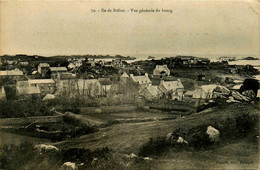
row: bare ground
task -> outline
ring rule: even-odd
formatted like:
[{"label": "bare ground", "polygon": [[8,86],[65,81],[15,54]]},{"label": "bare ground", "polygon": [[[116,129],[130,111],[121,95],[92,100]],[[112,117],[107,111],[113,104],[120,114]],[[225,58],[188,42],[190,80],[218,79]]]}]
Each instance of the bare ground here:
[{"label": "bare ground", "polygon": [[147,142],[151,137],[164,136],[176,129],[180,127],[190,127],[198,125],[205,123],[209,120],[221,121],[228,117],[234,116],[241,112],[249,112],[253,114],[258,113],[258,110],[251,105],[247,104],[231,104],[224,110],[216,108],[208,110],[208,112],[203,112],[184,117],[181,117],[174,120],[145,122],[137,123],[116,124],[109,127],[100,129],[99,131],[91,134],[82,136],[71,140],[61,142],[56,144],[57,146],[62,147],[66,146],[71,147],[83,147],[91,149],[94,149],[102,147],[109,147],[116,151],[124,153],[138,153],[140,146]]}]

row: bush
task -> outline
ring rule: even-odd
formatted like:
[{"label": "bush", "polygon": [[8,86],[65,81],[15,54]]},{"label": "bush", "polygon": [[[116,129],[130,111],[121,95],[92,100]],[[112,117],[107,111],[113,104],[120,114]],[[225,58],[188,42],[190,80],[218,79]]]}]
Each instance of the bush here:
[{"label": "bush", "polygon": [[37,152],[34,148],[34,145],[31,143],[22,143],[22,144],[17,146],[13,145],[4,145],[3,148],[2,153],[0,156],[0,163],[1,161],[0,168],[3,169],[22,169],[21,167],[27,164],[34,159],[37,154]]},{"label": "bush", "polygon": [[155,138],[150,138],[149,141],[142,146],[141,147],[139,151],[139,155],[142,156],[156,155],[160,155],[164,153],[170,149],[170,148],[174,146],[174,143],[173,143],[165,138],[167,137],[159,137]]},{"label": "bush", "polygon": [[[1,151],[0,158],[0,169],[12,170],[35,169],[46,169],[51,170],[51,169],[55,170],[60,168],[64,162],[69,162],[80,163],[84,163],[84,165],[78,168],[81,169],[124,169],[120,162],[124,161],[114,153],[111,149],[107,148],[103,148],[92,151],[88,149],[80,148],[61,149],[60,151],[52,152],[47,152],[40,154],[38,150],[33,147],[35,146],[31,143],[22,143],[19,145],[4,145]],[[97,158],[96,164],[92,162],[94,158]]]},{"label": "bush", "polygon": [[[160,155],[173,149],[177,151],[188,149],[196,149],[194,150],[208,149],[219,146],[221,143],[210,141],[209,137],[206,133],[207,127],[211,125],[220,131],[220,137],[222,146],[227,142],[238,139],[248,137],[249,140],[256,143],[258,141],[256,136],[259,136],[259,132],[258,130],[259,126],[259,122],[258,115],[238,114],[237,116],[232,118],[228,118],[222,121],[216,122],[214,120],[210,121],[206,124],[199,125],[191,128],[190,129],[180,128],[174,131],[172,137],[170,140],[165,137],[150,138],[148,142],[141,146],[139,150],[139,155],[145,156],[152,155]],[[188,145],[181,145],[176,142],[179,136],[188,141]]]},{"label": "bush", "polygon": [[21,117],[40,116],[51,116],[52,114],[49,110],[45,105],[44,103],[38,100],[34,100],[33,98],[31,99],[27,99],[16,101],[18,100],[14,100],[0,101],[0,117],[3,118],[12,118]]}]

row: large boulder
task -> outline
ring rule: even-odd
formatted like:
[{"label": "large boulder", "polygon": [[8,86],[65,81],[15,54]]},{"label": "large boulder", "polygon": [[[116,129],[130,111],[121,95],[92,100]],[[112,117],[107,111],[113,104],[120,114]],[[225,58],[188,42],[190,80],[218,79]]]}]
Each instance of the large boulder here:
[{"label": "large boulder", "polygon": [[234,97],[230,96],[229,96],[228,100],[225,101],[228,103],[239,103],[240,101],[234,99]]},{"label": "large boulder", "polygon": [[242,91],[242,95],[246,96],[247,97],[252,100],[256,97],[256,95],[253,90],[247,90],[243,92]]},{"label": "large boulder", "polygon": [[188,144],[188,142],[181,137],[178,137],[177,143],[182,144]]},{"label": "large boulder", "polygon": [[247,97],[241,94],[237,91],[232,91],[232,96],[235,100],[244,101],[249,101],[251,100]]},{"label": "large boulder", "polygon": [[210,141],[215,142],[219,141],[220,137],[220,132],[212,126],[208,126],[207,129],[206,133],[209,137]]},{"label": "large boulder", "polygon": [[79,164],[71,162],[65,162],[60,169],[61,170],[78,170],[79,168],[79,166],[83,166],[85,164],[83,163]]},{"label": "large boulder", "polygon": [[214,90],[214,92],[219,93],[223,95],[229,95],[230,94],[230,90],[223,86],[217,86]]},{"label": "large boulder", "polygon": [[215,98],[226,98],[226,96],[230,95],[230,90],[223,86],[218,86],[213,90],[213,94],[212,97]]}]

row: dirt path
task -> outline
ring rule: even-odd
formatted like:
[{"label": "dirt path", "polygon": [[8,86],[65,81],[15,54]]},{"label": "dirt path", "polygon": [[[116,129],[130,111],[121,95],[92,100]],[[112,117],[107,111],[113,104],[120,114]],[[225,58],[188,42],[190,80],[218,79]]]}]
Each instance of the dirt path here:
[{"label": "dirt path", "polygon": [[156,121],[139,123],[117,124],[113,125],[109,127],[100,129],[99,131],[92,134],[81,136],[81,137],[62,142],[55,144],[59,147],[83,147],[93,149],[104,147],[109,147],[119,152],[126,153],[137,153],[141,145],[148,141],[150,137],[165,136],[171,132],[175,129],[181,127],[190,127],[205,123],[209,120],[216,120],[221,121],[227,117],[236,115],[238,112],[248,112],[249,109],[251,113],[252,112],[256,112],[258,110],[254,110],[253,107],[248,105],[235,104],[230,106],[224,111],[216,108],[207,112],[199,113],[188,116],[182,118],[178,118],[174,120],[162,121]]}]

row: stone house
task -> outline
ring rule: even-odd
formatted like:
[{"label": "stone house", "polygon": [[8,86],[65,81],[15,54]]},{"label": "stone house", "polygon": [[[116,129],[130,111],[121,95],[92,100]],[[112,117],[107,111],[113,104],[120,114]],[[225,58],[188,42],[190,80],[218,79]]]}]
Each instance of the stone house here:
[{"label": "stone house", "polygon": [[169,76],[170,75],[170,71],[167,66],[168,65],[156,65],[155,69],[153,71],[153,75],[156,76]]},{"label": "stone house", "polygon": [[162,92],[165,97],[165,98],[169,98],[173,100],[183,100],[183,97],[184,87],[179,78],[177,81],[167,81],[161,80],[161,81],[158,87],[161,92]]},{"label": "stone house", "polygon": [[30,87],[37,87],[39,88],[42,95],[45,95],[49,93],[51,94],[55,92],[56,88],[56,84],[54,80],[52,79],[29,79],[28,82]]}]

